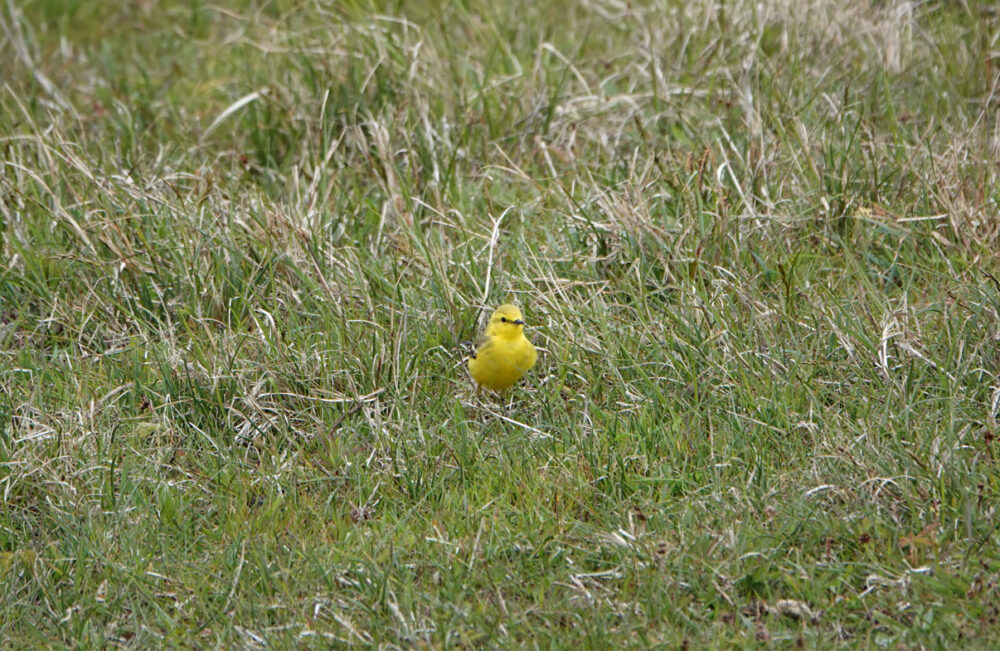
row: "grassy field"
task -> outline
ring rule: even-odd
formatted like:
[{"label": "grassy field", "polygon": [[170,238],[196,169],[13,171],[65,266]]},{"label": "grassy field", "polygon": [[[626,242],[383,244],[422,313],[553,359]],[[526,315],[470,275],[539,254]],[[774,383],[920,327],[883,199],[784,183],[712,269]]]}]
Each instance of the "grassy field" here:
[{"label": "grassy field", "polygon": [[[1000,379],[1000,15],[991,1],[764,0],[524,2],[117,1],[14,0],[0,13],[0,646],[486,647],[984,647],[1000,644],[1000,532],[997,421]],[[509,299],[524,308],[539,365],[504,398],[476,394],[462,360],[489,309]]]}]

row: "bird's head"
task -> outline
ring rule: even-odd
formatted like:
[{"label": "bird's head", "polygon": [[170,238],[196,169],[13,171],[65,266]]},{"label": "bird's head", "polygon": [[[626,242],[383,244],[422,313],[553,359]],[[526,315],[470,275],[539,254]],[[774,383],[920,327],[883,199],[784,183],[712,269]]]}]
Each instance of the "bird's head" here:
[{"label": "bird's head", "polygon": [[516,306],[509,304],[504,304],[495,310],[490,319],[487,329],[489,334],[505,338],[515,338],[521,335],[523,331],[524,325],[523,317],[521,312]]}]

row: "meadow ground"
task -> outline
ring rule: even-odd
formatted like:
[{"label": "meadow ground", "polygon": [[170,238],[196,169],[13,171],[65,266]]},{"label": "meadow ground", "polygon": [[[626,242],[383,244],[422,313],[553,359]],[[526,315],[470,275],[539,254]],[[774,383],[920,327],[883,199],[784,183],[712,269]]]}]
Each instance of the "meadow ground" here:
[{"label": "meadow ground", "polygon": [[[1000,217],[1000,16],[993,2],[768,0],[522,2],[114,1],[25,0],[0,6],[0,638],[3,646],[514,646],[987,646],[1000,644],[997,402],[1000,398]],[[540,363],[503,401],[476,396],[461,360],[488,307],[510,299],[524,307]]]}]

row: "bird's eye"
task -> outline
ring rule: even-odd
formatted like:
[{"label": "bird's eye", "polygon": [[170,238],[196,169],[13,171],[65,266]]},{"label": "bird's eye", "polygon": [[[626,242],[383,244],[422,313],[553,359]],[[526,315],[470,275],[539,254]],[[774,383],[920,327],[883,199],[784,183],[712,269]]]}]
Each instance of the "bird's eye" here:
[{"label": "bird's eye", "polygon": [[505,323],[507,322],[507,321],[506,317],[501,317],[501,321]]}]

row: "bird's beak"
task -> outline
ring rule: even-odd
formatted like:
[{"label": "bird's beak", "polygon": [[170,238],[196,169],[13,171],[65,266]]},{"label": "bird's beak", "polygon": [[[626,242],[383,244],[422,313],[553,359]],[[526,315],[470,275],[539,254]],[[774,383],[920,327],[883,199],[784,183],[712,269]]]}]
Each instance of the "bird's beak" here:
[{"label": "bird's beak", "polygon": [[514,324],[519,325],[524,325],[524,321],[520,319],[513,321]]}]

